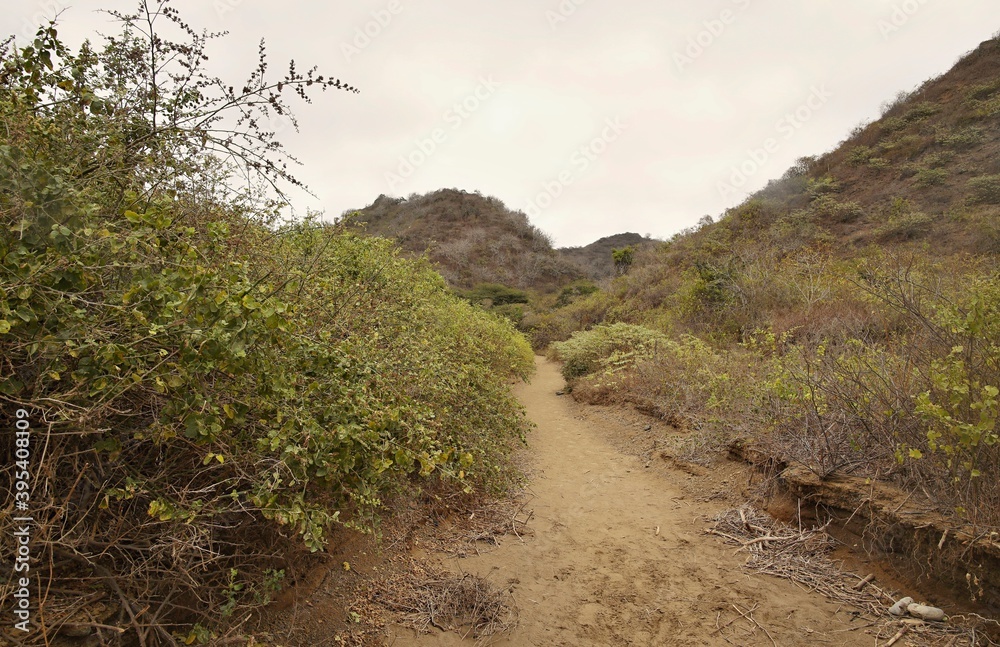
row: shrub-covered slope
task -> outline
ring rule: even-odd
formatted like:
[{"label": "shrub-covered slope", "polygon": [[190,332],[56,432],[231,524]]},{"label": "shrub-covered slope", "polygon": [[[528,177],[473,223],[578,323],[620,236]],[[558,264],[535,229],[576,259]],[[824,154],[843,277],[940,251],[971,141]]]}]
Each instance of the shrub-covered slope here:
[{"label": "shrub-covered slope", "polygon": [[483,283],[504,285],[517,288],[552,289],[583,276],[582,270],[556,253],[549,238],[529,222],[524,213],[511,211],[499,199],[453,189],[444,189],[421,196],[415,194],[406,199],[381,196],[371,205],[354,213],[348,220],[352,223],[367,223],[362,230],[367,234],[393,238],[410,254],[426,253],[452,287],[467,289]]},{"label": "shrub-covered slope", "polygon": [[[571,366],[593,367],[584,378],[573,374],[575,394],[594,401],[630,401],[698,430],[691,446],[722,446],[737,437],[749,438],[780,459],[809,467],[823,477],[842,471],[887,479],[933,499],[940,509],[974,525],[1000,527],[1000,439],[996,425],[1000,410],[1000,280],[996,257],[1000,215],[1000,40],[990,40],[962,59],[952,70],[893,102],[880,120],[857,129],[839,148],[816,159],[807,159],[716,221],[637,254],[630,272],[607,288],[547,315],[537,334],[581,330],[572,343],[553,346],[553,352]],[[672,343],[650,344],[645,336],[605,326],[617,322],[637,324],[668,336]],[[609,350],[603,358],[592,356],[601,347]]]},{"label": "shrub-covered slope", "polygon": [[[3,482],[28,484],[0,515],[0,533],[13,538],[15,517],[31,516],[32,618],[47,625],[18,642],[47,643],[83,602],[103,598],[108,614],[90,621],[121,627],[125,642],[145,645],[203,642],[269,599],[282,582],[284,564],[302,548],[321,549],[338,525],[371,531],[384,498],[432,483],[450,491],[501,487],[512,472],[506,459],[526,424],[508,382],[533,368],[531,349],[511,325],[456,298],[426,262],[403,259],[388,240],[362,237],[318,222],[279,223],[272,204],[253,191],[234,192],[240,173],[272,182],[289,180],[268,131],[246,126],[274,110],[289,114],[280,93],[344,85],[309,72],[268,80],[264,55],[241,93],[200,73],[204,42],[169,9],[153,16],[144,2],[137,17],[122,16],[125,31],[98,48],[69,51],[51,26],[26,48],[4,42],[0,59],[0,414]],[[226,106],[235,107],[245,119],[220,137],[214,118]],[[11,584],[2,584],[5,617],[11,617]],[[176,44],[161,34],[172,29],[187,38]],[[153,42],[138,28],[157,26]]]}]

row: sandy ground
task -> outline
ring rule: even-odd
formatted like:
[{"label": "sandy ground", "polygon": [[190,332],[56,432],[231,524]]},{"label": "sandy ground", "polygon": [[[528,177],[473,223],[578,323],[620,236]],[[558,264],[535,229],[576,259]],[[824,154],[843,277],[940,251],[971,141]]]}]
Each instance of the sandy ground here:
[{"label": "sandy ground", "polygon": [[[481,575],[502,587],[511,581],[521,617],[515,632],[498,638],[491,644],[516,646],[703,645],[870,645],[875,643],[849,609],[782,579],[748,575],[740,569],[745,557],[704,531],[711,517],[726,506],[692,486],[692,476],[676,469],[649,469],[641,458],[618,451],[611,439],[615,436],[614,421],[588,415],[568,397],[555,395],[564,385],[556,365],[537,358],[538,372],[531,384],[518,387],[518,395],[538,428],[529,436],[532,480],[529,490],[533,535],[522,540],[508,536],[501,546],[482,555],[444,561],[451,570]],[[441,632],[420,636],[402,628],[396,629],[389,643],[397,646],[470,645],[455,634]]]}]

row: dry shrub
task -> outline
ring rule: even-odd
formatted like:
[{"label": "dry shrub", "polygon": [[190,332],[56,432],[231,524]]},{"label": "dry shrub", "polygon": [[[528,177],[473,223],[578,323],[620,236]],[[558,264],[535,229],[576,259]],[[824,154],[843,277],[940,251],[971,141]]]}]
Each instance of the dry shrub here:
[{"label": "dry shrub", "polygon": [[489,644],[494,636],[512,631],[518,623],[518,610],[511,594],[511,586],[500,589],[486,579],[473,574],[457,574],[431,564],[414,560],[408,572],[390,578],[376,584],[371,594],[371,600],[398,615],[400,623],[422,633],[428,633],[431,627],[444,631],[453,631],[461,634],[462,638],[475,637],[477,646]]}]

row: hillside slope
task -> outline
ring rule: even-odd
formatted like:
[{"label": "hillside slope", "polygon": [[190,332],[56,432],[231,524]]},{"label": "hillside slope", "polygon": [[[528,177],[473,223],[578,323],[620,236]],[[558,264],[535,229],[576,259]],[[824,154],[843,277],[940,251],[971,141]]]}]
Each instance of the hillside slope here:
[{"label": "hillside slope", "polygon": [[[969,538],[1000,526],[1000,206],[1000,39],[984,42],[946,73],[891,103],[879,120],[858,128],[837,148],[817,158],[807,158],[715,222],[638,253],[630,272],[607,288],[548,314],[543,332],[577,330],[573,338],[553,347],[575,397],[589,402],[633,404],[643,411],[695,432],[680,454],[704,457],[724,448],[766,458],[771,466],[796,467],[825,481],[850,475],[900,488],[900,496],[946,515]],[[1000,582],[1000,570],[971,573],[984,582]]]},{"label": "hillside slope", "polygon": [[581,269],[556,253],[548,236],[529,222],[525,214],[509,210],[500,199],[454,189],[441,190],[407,199],[381,196],[372,204],[358,211],[349,221],[368,234],[396,239],[403,250],[411,254],[426,253],[452,287],[467,289],[481,283],[497,283],[519,288],[551,289],[585,276]]},{"label": "hillside slope", "polygon": [[[831,308],[831,318],[845,317],[844,304],[830,305],[833,285],[794,286],[798,277],[827,275],[833,264],[866,259],[878,254],[912,255],[928,261],[970,256],[991,264],[1000,250],[1000,41],[991,39],[963,58],[951,71],[929,81],[913,93],[898,97],[879,120],[857,128],[838,148],[817,158],[804,158],[786,174],[723,215],[717,222],[677,236],[654,252],[639,253],[631,273],[614,285],[599,311],[615,310],[615,319],[636,322],[649,319],[652,311],[667,311],[675,324],[700,330],[723,327],[737,336],[771,324],[781,331],[796,329],[814,330],[827,327],[814,309]],[[787,285],[776,284],[775,278],[787,276]]]}]

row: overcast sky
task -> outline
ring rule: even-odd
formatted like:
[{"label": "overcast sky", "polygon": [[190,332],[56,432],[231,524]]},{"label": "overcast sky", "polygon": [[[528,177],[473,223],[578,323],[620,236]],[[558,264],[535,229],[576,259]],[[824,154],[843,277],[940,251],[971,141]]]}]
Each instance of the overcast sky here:
[{"label": "overcast sky", "polygon": [[[858,123],[878,117],[881,103],[949,69],[959,57],[1000,30],[1000,1],[986,0],[369,0],[324,2],[244,0],[177,0],[173,3],[195,27],[231,32],[212,48],[211,70],[238,84],[256,64],[256,42],[265,37],[277,72],[290,57],[361,88],[359,95],[331,91],[296,109],[302,131],[282,133],[287,148],[305,164],[297,173],[317,195],[292,193],[297,210],[323,209],[329,217],[370,204],[382,193],[401,197],[448,187],[483,192],[525,212],[561,246],[586,244],[603,236],[630,231],[666,238],[708,214],[715,216],[782,173],[800,156],[819,154],[838,145]],[[61,34],[71,44],[114,28],[98,8],[134,9],[135,0],[8,1],[0,20],[1,32],[22,34],[63,6]]]}]

